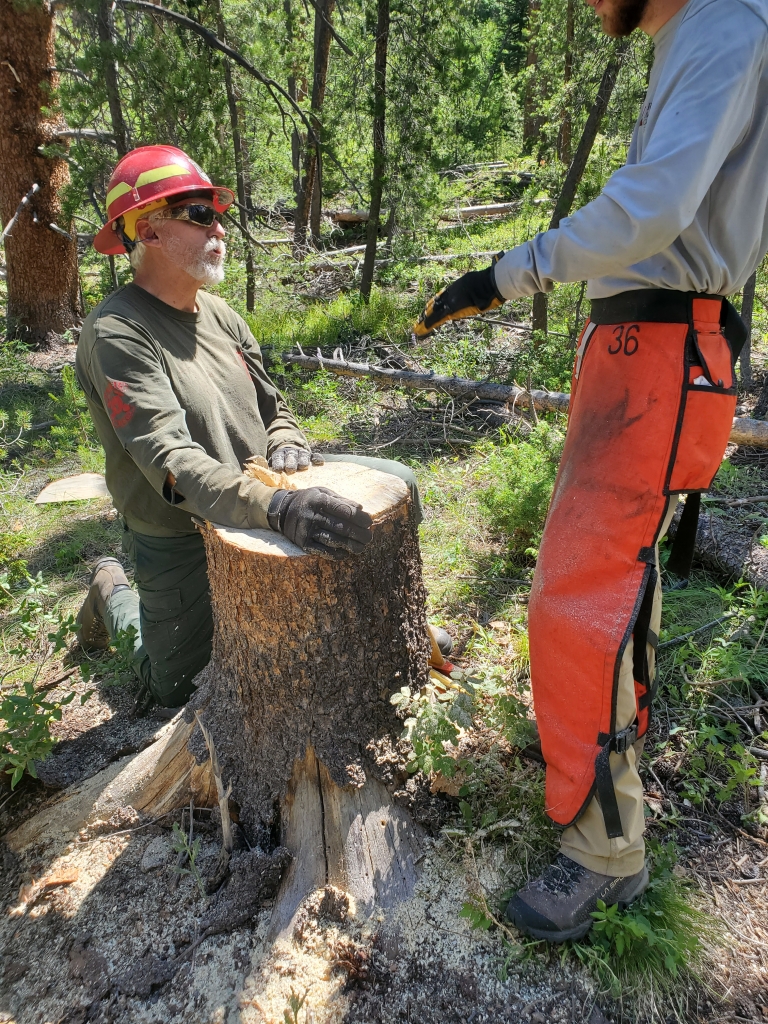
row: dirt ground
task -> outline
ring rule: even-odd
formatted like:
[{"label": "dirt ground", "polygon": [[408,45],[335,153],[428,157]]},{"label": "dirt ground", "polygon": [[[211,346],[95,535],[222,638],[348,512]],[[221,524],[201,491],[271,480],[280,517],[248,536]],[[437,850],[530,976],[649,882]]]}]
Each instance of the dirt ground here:
[{"label": "dirt ground", "polygon": [[[240,835],[229,882],[213,897],[202,896],[192,875],[178,873],[171,843],[173,818],[189,829],[189,813],[147,822],[132,811],[88,823],[73,833],[64,825],[43,831],[20,848],[17,830],[45,808],[56,808],[64,785],[80,784],[91,803],[135,752],[146,746],[167,723],[167,713],[135,720],[128,688],[101,689],[84,708],[71,706],[59,726],[61,741],[41,773],[45,782],[24,782],[13,797],[0,796],[0,827],[4,836],[0,920],[0,1023],[43,1024],[194,1022],[201,1024],[433,1024],[527,1021],[538,1024],[628,1019],[575,960],[537,947],[523,957],[511,955],[498,930],[476,931],[458,914],[468,894],[468,868],[461,843],[440,827],[456,822],[453,801],[442,799],[413,898],[390,911],[365,919],[343,892],[321,889],[306,901],[292,934],[277,942],[269,940],[270,900],[252,883],[261,857]],[[706,985],[690,1002],[689,1019],[704,1022],[767,1022],[768,1018],[768,844],[730,827],[713,837],[711,823],[691,818],[678,830],[683,856],[679,868],[699,884],[709,909],[722,926],[721,940],[713,947]],[[193,834],[202,841],[197,865],[203,878],[211,871],[221,843],[215,813],[196,811]],[[504,889],[505,851],[492,847],[480,851],[477,867],[480,883],[489,893]],[[656,1019],[670,1019],[664,1006]]]}]

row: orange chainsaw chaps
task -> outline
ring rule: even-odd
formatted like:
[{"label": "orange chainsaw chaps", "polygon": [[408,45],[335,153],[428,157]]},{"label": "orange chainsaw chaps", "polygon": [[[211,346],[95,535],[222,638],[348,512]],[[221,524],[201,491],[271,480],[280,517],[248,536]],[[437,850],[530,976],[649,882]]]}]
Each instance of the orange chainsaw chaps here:
[{"label": "orange chainsaw chaps", "polygon": [[[692,382],[714,370],[721,381],[733,384],[730,348],[719,328],[720,301],[709,300],[713,311],[694,300],[694,320],[699,321],[699,351],[693,343],[695,333],[688,324],[647,322],[597,326],[588,321],[577,348],[567,437],[542,540],[529,606],[530,657],[534,704],[547,771],[545,809],[554,822],[567,827],[584,811],[596,789],[596,760],[617,731],[616,701],[622,656],[636,626],[642,633],[642,657],[634,658],[638,736],[648,730],[650,682],[637,667],[643,663],[650,598],[644,603],[645,590],[655,584],[655,546],[671,492],[708,489],[719,465],[727,440],[736,403],[734,389]],[[708,371],[692,379],[691,375],[705,357]],[[618,723],[619,731],[631,723]]]}]

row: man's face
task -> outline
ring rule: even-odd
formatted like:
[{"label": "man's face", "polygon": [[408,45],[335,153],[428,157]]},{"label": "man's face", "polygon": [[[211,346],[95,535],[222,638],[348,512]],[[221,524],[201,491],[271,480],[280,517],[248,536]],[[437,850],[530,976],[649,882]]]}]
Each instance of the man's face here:
[{"label": "man's face", "polygon": [[612,37],[623,37],[627,36],[640,25],[650,0],[585,0],[601,20],[601,27],[606,34]]},{"label": "man's face", "polygon": [[[152,228],[162,243],[162,250],[168,259],[202,285],[220,284],[225,274],[224,261],[226,256],[225,231],[222,225],[215,219],[209,228],[184,220],[162,217],[151,221]],[[185,203],[174,203],[173,210],[179,210],[189,204],[213,208],[212,201],[201,198],[194,198]]]}]

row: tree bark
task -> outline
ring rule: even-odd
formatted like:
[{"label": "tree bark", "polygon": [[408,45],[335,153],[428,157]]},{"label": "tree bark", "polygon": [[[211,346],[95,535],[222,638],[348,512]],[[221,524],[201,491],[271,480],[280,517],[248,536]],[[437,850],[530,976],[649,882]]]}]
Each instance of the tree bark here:
[{"label": "tree bark", "polygon": [[119,158],[123,157],[130,149],[119,91],[117,62],[115,58],[116,45],[115,40],[114,18],[111,0],[101,0],[97,15],[97,29],[101,45],[102,65],[116,150]]},{"label": "tree bark", "polygon": [[[240,127],[240,113],[238,103],[239,98],[235,84],[232,66],[229,61],[225,61],[224,67],[225,83],[231,126],[236,175],[236,185],[239,205],[238,212],[245,250],[246,288],[246,309],[251,313],[255,307],[255,276],[253,252],[248,236],[248,214],[251,204],[249,164],[249,155]],[[215,0],[215,10],[217,21],[217,31],[222,40],[227,41],[226,30],[222,9],[221,0]]]},{"label": "tree bark", "polygon": [[386,165],[386,78],[389,32],[390,28],[390,0],[378,0],[374,74],[373,162],[370,207],[366,233],[366,248],[361,277],[360,292],[365,301],[369,299],[373,279]]},{"label": "tree bark", "polygon": [[19,338],[32,345],[44,346],[79,323],[79,288],[75,232],[70,239],[49,229],[51,223],[68,230],[69,224],[62,224],[61,190],[70,179],[66,160],[41,156],[38,147],[51,144],[66,124],[56,109],[54,96],[59,77],[55,71],[53,12],[48,2],[15,5],[12,0],[0,0],[0,88],[4,97],[0,107],[0,216],[6,224],[16,211],[19,202],[35,182],[41,187],[6,238],[9,336]]},{"label": "tree bark", "polygon": [[756,270],[745,284],[742,293],[741,316],[747,331],[747,337],[740,354],[741,382],[744,387],[750,387],[752,382],[751,357],[751,336],[757,274]]},{"label": "tree bark", "polygon": [[331,22],[336,0],[317,0],[315,5],[313,78],[310,117],[314,140],[307,139],[300,190],[297,199],[297,206],[294,230],[294,254],[301,259],[307,250],[307,232],[312,204],[313,191],[317,189],[321,203],[322,175],[322,157],[320,144],[321,132],[321,118],[324,102],[332,37]]},{"label": "tree bark", "polygon": [[[558,228],[561,220],[568,216],[574,201],[599,129],[612,95],[623,58],[629,44],[623,41],[617,48],[602,77],[595,100],[590,111],[575,154],[568,171],[549,224],[549,230]],[[548,329],[548,301],[546,293],[537,293],[534,297],[532,326],[534,331],[546,333]]]}]

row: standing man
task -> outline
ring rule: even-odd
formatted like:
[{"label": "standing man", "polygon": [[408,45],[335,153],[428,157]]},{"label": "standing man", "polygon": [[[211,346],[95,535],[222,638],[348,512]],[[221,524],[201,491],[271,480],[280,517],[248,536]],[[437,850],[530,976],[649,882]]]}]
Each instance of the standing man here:
[{"label": "standing man", "polygon": [[[225,232],[220,219],[233,200],[232,191],[215,185],[185,153],[170,146],[149,146],[132,151],[119,161],[108,184],[108,221],[93,241],[98,251],[107,254],[129,253],[135,280],[107,297],[85,320],[78,345],[76,371],[106,454],[106,483],[125,524],[123,548],[134,563],[137,591],[131,588],[119,560],[107,557],[98,563],[78,618],[80,642],[87,648],[105,648],[118,632],[135,627],[134,667],[143,684],[143,708],[154,702],[173,707],[186,702],[194,689],[193,678],[210,660],[213,628],[204,544],[192,516],[235,527],[278,530],[304,550],[338,558],[360,552],[371,539],[371,519],[358,505],[319,486],[297,491],[273,488],[243,474],[243,465],[250,456],[264,456],[275,470],[298,471],[325,460],[312,450],[286,403],[265,372],[259,347],[244,321],[223,301],[200,289],[224,279]],[[326,457],[355,462],[399,476],[410,486],[416,520],[422,518],[415,478],[408,468],[396,462],[345,455]],[[450,638],[440,630],[443,651],[449,650]]]},{"label": "standing man", "polygon": [[529,605],[530,660],[534,702],[546,769],[546,811],[563,828],[559,858],[511,900],[507,914],[523,933],[556,942],[584,936],[599,901],[626,904],[645,890],[643,791],[636,764],[649,721],[661,607],[657,544],[665,534],[681,492],[696,495],[709,489],[724,452],[737,400],[733,364],[743,327],[724,297],[742,288],[768,248],[768,0],[588,0],[609,36],[627,36],[637,27],[655,39],[655,62],[625,166],[612,175],[600,196],[552,229],[502,255],[488,270],[467,274],[430,301],[415,330],[422,336],[447,321],[477,314],[514,298],[552,289],[554,283],[589,279],[590,318],[580,340],[574,368],[567,439],[543,537]]}]

